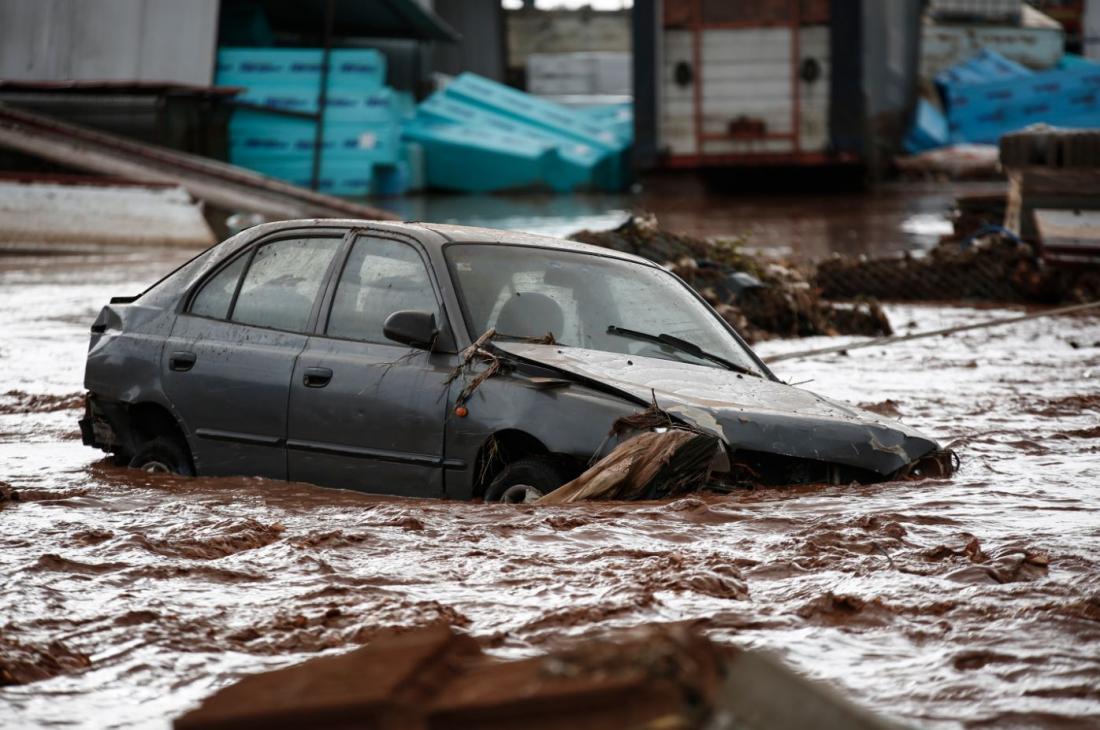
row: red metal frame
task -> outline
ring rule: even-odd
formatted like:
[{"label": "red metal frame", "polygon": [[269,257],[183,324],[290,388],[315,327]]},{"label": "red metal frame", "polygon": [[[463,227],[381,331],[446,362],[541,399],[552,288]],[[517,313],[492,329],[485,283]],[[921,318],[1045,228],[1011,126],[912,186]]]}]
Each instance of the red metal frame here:
[{"label": "red metal frame", "polygon": [[800,151],[796,152],[723,153],[686,155],[670,155],[662,158],[665,167],[679,169],[718,166],[747,166],[816,165],[852,165],[860,163],[860,157],[851,153],[810,152]]},{"label": "red metal frame", "polygon": [[[847,164],[857,161],[853,155],[839,155],[803,151],[801,144],[800,32],[801,28],[801,15],[800,0],[788,0],[788,19],[786,23],[741,21],[737,22],[704,22],[702,10],[702,0],[693,0],[691,7],[690,29],[692,36],[692,61],[694,70],[693,89],[693,124],[696,154],[665,157],[666,164],[671,167],[686,167],[731,164],[741,165],[756,164]],[[711,29],[742,29],[786,26],[791,32],[790,50],[791,98],[791,131],[786,133],[767,132],[757,135],[704,132],[704,69],[702,55],[702,32]],[[786,140],[792,142],[791,152],[752,152],[707,154],[704,149],[705,142],[722,141],[747,142],[748,141]]]}]

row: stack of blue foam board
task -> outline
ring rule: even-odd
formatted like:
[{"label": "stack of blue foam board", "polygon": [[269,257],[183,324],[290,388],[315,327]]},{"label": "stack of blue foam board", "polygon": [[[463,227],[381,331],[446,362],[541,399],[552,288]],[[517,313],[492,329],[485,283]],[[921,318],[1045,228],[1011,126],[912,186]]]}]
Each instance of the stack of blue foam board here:
[{"label": "stack of blue foam board", "polygon": [[953,86],[984,83],[993,81],[1024,77],[1034,75],[1031,70],[993,50],[983,49],[973,56],[940,72],[934,80],[941,92]]},{"label": "stack of blue foam board", "polygon": [[634,128],[633,117],[633,104],[629,102],[619,102],[607,104],[600,104],[575,108],[574,112],[591,123],[606,128],[627,145],[632,144]]},{"label": "stack of blue foam board", "polygon": [[404,138],[423,147],[426,183],[432,187],[471,192],[485,192],[543,186],[559,191],[579,189],[621,190],[630,182],[626,156],[631,142],[621,120],[616,124],[525,93],[471,73],[463,73],[419,105],[415,119],[404,124]]},{"label": "stack of blue foam board", "polygon": [[1002,135],[1039,122],[1057,126],[1094,128],[1100,126],[1100,64],[1076,57],[1067,56],[1053,69],[1036,73],[990,50],[984,50],[975,56],[940,73],[935,80],[943,105],[942,111],[930,102],[921,100],[914,126],[906,140],[906,147],[911,152],[951,143],[975,143],[996,144]]},{"label": "stack of blue foam board", "polygon": [[[374,170],[372,185],[373,194],[383,196],[394,196],[422,190],[425,186],[425,164],[423,147],[417,142],[406,139],[399,142],[396,163],[376,166]],[[415,98],[409,91],[395,91],[399,115],[404,126],[416,118],[417,107]]]},{"label": "stack of blue foam board", "polygon": [[1040,122],[1065,127],[1100,127],[1100,64],[1086,62],[1032,74],[972,83],[952,84],[945,87],[944,96],[952,140],[995,144],[1003,134]]},{"label": "stack of blue foam board", "polygon": [[[370,194],[374,172],[379,166],[395,166],[400,156],[400,109],[398,95],[385,85],[385,57],[374,49],[339,49],[331,51],[320,150],[319,190],[330,194],[356,196]],[[221,48],[218,53],[217,84],[245,88],[238,101],[281,110],[311,113],[318,112],[322,74],[323,50],[310,48]],[[311,184],[317,122],[312,119],[246,109],[236,111],[229,125],[229,154],[231,162],[305,187]]]}]

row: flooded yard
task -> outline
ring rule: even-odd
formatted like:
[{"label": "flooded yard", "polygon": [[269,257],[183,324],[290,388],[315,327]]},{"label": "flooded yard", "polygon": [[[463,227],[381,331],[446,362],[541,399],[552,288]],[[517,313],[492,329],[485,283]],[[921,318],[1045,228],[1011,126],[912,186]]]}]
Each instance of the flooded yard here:
[{"label": "flooded yard", "polygon": [[[1066,317],[776,364],[776,375],[802,387],[899,418],[958,450],[962,469],[950,480],[765,490],[655,502],[545,507],[396,499],[251,478],[171,478],[120,470],[80,443],[76,425],[89,323],[110,295],[137,293],[192,252],[26,246],[0,250],[0,535],[0,726],[159,727],[236,677],[363,644],[381,629],[446,621],[468,632],[499,656],[526,656],[590,631],[657,621],[694,620],[712,638],[740,646],[765,647],[880,713],[921,727],[1094,727],[1100,723],[1100,338],[1100,316]],[[894,305],[886,308],[899,334],[1010,314],[1006,309]],[[885,251],[914,246],[910,227],[942,225],[929,204],[882,221]],[[834,338],[766,342],[756,349],[763,356],[836,343]],[[616,224],[616,206],[599,206],[564,229]],[[812,255],[844,248],[818,232],[799,245]],[[529,229],[544,231],[565,223],[527,220]]]}]

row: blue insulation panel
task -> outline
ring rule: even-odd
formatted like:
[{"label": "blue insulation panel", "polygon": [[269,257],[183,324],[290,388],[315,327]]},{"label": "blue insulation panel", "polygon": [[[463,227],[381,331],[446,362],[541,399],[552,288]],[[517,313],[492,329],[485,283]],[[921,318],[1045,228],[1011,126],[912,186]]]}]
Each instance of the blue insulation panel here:
[{"label": "blue insulation panel", "polygon": [[[230,152],[243,151],[261,153],[312,152],[316,143],[315,134],[316,124],[313,120],[271,115],[260,112],[241,110],[234,114],[229,126]],[[325,155],[347,156],[384,164],[395,163],[399,154],[400,126],[396,121],[380,122],[348,122],[326,119],[321,148]]]},{"label": "blue insulation panel", "polygon": [[[318,89],[320,85],[323,55],[323,50],[318,48],[229,47],[219,49],[217,56],[216,83],[223,86],[260,87],[268,88],[285,86]],[[386,60],[383,54],[373,49],[335,49],[330,52],[329,89],[350,85],[368,88],[381,88],[386,82]]]},{"label": "blue insulation panel", "polygon": [[942,90],[956,85],[982,83],[1030,76],[1034,73],[1026,67],[990,49],[984,49],[975,55],[959,63],[940,72],[935,78],[935,82]]},{"label": "blue insulation panel", "polygon": [[[473,192],[535,186],[567,191],[582,188],[621,190],[629,180],[625,158],[632,134],[632,120],[629,109],[583,111],[547,101],[466,72],[419,105],[415,122],[405,124],[405,138],[424,143],[428,184]],[[501,164],[519,167],[514,171],[494,169]],[[471,179],[470,169],[478,170],[477,179]]]},{"label": "blue insulation panel", "polygon": [[[384,55],[374,49],[336,49],[331,52],[326,94],[324,131],[320,145],[321,160],[320,191],[340,195],[365,195],[371,193],[374,165],[397,165],[400,155],[400,124],[404,100],[385,84],[386,68]],[[323,50],[307,48],[220,48],[218,55],[217,84],[244,87],[245,91],[236,98],[241,101],[274,109],[314,114],[319,110]],[[242,108],[234,113],[229,126],[230,162],[304,186],[310,186],[317,121],[311,119]]]},{"label": "blue insulation panel", "polygon": [[925,99],[919,99],[918,103],[915,121],[904,141],[905,150],[912,154],[943,146],[949,143],[949,131],[947,119],[943,112]]},{"label": "blue insulation panel", "polygon": [[1077,64],[1070,68],[1033,74],[1027,77],[950,87],[946,96],[950,134],[953,141],[995,143],[1003,134],[1039,122],[1067,126],[1071,124],[1100,128],[1100,64]]},{"label": "blue insulation panel", "polygon": [[[338,88],[329,90],[325,100],[326,118],[347,121],[395,121],[401,117],[400,101],[391,88],[384,87],[375,89],[352,89]],[[305,87],[255,87],[237,96],[238,100],[262,106],[295,112],[316,113],[319,107],[319,95],[316,89]]]},{"label": "blue insulation panel", "polygon": [[493,192],[535,186],[543,180],[545,166],[553,151],[551,147],[523,136],[503,133],[489,133],[477,128],[443,122],[418,120],[405,124],[404,139],[420,144],[424,153],[425,184],[433,187],[464,192]]},{"label": "blue insulation panel", "polygon": [[[362,196],[371,193],[373,166],[369,161],[335,160],[322,158],[317,190],[333,195]],[[310,154],[290,153],[253,155],[245,153],[231,154],[231,162],[303,187],[310,187],[312,171],[312,158]]]}]

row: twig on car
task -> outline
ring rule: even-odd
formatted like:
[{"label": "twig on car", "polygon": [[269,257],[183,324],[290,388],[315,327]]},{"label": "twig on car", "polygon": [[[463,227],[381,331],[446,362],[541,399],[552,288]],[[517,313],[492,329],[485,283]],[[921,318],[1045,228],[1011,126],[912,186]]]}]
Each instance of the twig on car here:
[{"label": "twig on car", "polygon": [[455,405],[460,406],[465,403],[481,384],[501,370],[504,365],[499,356],[486,346],[496,334],[496,329],[490,328],[460,354],[460,362],[447,379],[448,384],[454,381],[459,377],[469,373],[475,361],[486,363],[486,367],[468,380],[456,398]]}]

